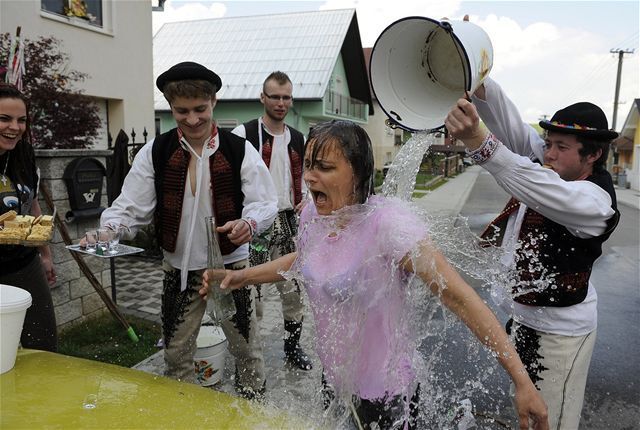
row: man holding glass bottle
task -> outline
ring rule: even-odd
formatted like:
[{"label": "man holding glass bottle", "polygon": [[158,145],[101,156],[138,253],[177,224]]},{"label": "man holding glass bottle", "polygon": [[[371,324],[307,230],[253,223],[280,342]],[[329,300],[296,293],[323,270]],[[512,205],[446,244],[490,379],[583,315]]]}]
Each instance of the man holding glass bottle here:
[{"label": "man holding glass bottle", "polygon": [[[207,235],[205,217],[216,217],[220,248],[226,269],[240,269],[246,267],[252,237],[270,227],[277,212],[274,186],[268,171],[257,152],[249,142],[217,127],[211,116],[217,102],[216,93],[221,87],[221,77],[198,63],[184,62],[173,66],[157,78],[156,84],[169,103],[177,127],[156,137],[139,151],[124,182],[121,195],[102,213],[101,226],[127,226],[133,235],[141,227],[153,222],[156,236],[164,254],[163,268],[165,273],[162,298],[162,324],[165,351],[166,375],[184,381],[195,382],[193,359],[196,351],[196,340],[207,304],[199,298],[198,291],[203,270],[207,268]],[[241,396],[248,398],[262,397],[265,386],[264,363],[254,303],[254,292],[248,288],[233,293],[237,312],[232,318],[222,322],[222,327],[229,342],[229,348],[236,360],[236,388]]]}]

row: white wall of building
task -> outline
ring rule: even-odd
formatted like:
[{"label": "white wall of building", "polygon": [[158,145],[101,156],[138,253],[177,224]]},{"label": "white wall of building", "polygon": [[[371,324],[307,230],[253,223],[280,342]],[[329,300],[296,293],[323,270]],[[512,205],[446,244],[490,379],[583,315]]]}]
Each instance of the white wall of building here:
[{"label": "white wall of building", "polygon": [[[108,120],[108,128],[114,138],[121,128],[130,133],[132,127],[140,137],[144,127],[152,134],[154,127],[153,93],[152,28],[151,0],[103,0],[103,28],[95,27],[78,18],[72,18],[41,11],[41,0],[1,0],[0,5],[0,31],[15,34],[17,25],[22,27],[22,37],[32,39],[42,36],[53,36],[62,41],[61,50],[70,56],[70,68],[89,74],[89,78],[77,85],[87,95],[97,99],[103,120]],[[103,132],[95,148],[106,148],[106,132]]]}]

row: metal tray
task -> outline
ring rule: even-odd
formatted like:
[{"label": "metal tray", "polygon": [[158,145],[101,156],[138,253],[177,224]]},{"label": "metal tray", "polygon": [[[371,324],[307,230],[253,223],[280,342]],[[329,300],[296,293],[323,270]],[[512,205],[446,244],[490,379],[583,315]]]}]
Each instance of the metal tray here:
[{"label": "metal tray", "polygon": [[79,244],[67,245],[66,247],[68,250],[101,258],[113,258],[128,255],[139,253],[144,251],[144,249],[136,247],[120,244],[118,246],[118,253],[111,253],[107,252],[103,254],[99,254],[95,251],[89,251],[85,248],[81,248]]}]

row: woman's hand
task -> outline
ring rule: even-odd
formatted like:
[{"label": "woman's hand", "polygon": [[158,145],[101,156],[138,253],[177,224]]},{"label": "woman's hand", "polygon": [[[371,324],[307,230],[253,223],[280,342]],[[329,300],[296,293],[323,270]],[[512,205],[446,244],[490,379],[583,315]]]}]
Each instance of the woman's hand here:
[{"label": "woman's hand", "polygon": [[210,287],[210,282],[221,281],[220,288],[223,289],[229,289],[233,290],[241,288],[245,285],[244,282],[245,281],[244,270],[207,269],[203,272],[202,281],[202,286],[199,293],[203,300],[206,300]]},{"label": "woman's hand", "polygon": [[56,283],[57,277],[50,255],[41,255],[40,257],[45,274],[50,287],[53,287]]},{"label": "woman's hand", "polygon": [[520,386],[516,385],[515,402],[519,420],[519,426],[521,430],[527,430],[531,428],[537,430],[549,430],[547,407],[542,397],[530,380],[526,383]]}]

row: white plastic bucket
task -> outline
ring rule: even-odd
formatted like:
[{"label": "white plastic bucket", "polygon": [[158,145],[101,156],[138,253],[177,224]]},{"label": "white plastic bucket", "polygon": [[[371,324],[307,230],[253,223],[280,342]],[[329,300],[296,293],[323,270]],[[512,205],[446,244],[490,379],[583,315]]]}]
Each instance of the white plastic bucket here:
[{"label": "white plastic bucket", "polygon": [[464,94],[465,90],[473,92],[487,76],[493,64],[493,49],[489,37],[478,25],[465,21],[439,21],[424,17],[406,17],[393,23],[384,30],[378,38],[371,53],[370,66],[370,80],[375,95],[382,109],[392,122],[409,131],[435,130],[441,127],[449,111]]},{"label": "white plastic bucket", "polygon": [[32,300],[30,293],[23,289],[7,285],[0,285],[0,373],[6,373],[14,367],[18,348],[22,331],[26,310],[31,306]]},{"label": "white plastic bucket", "polygon": [[194,357],[196,378],[200,385],[205,386],[213,385],[221,381],[225,363],[225,359],[227,348],[227,340],[220,326],[201,326],[197,341],[197,349]]}]

